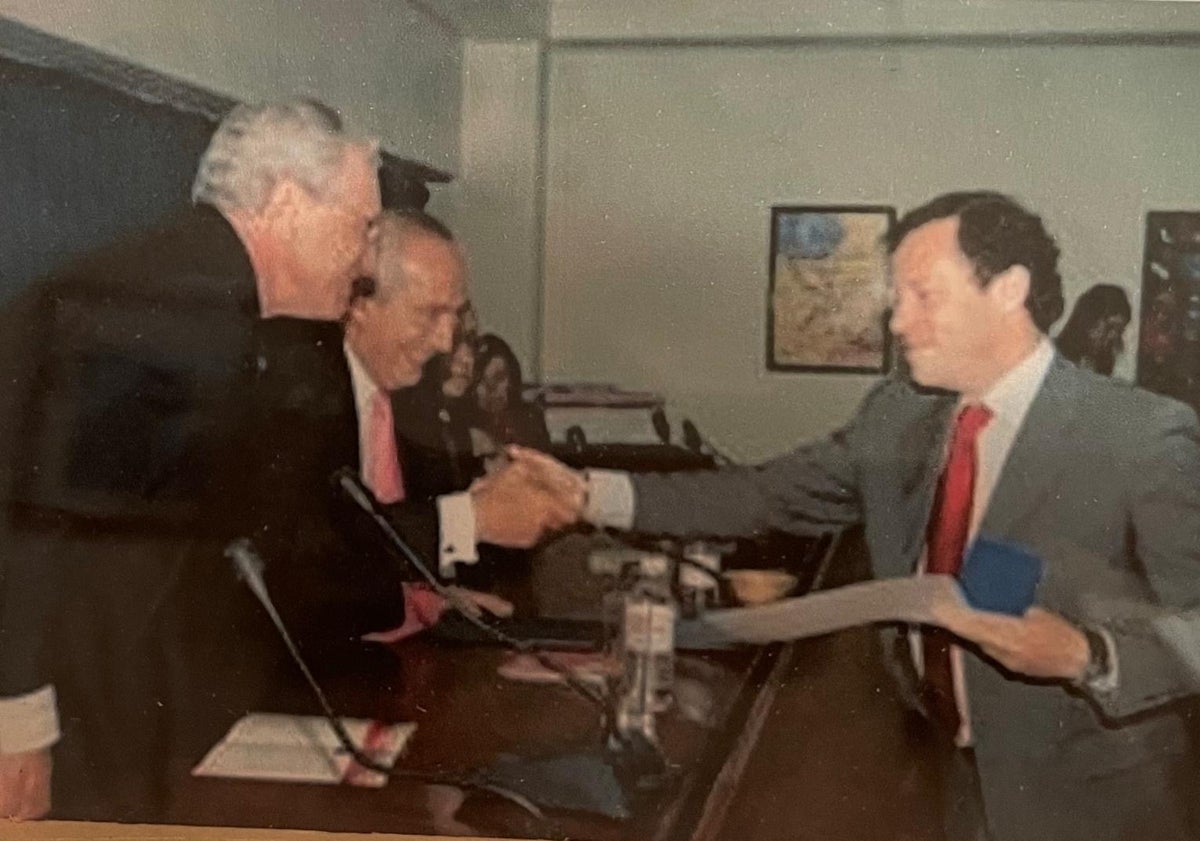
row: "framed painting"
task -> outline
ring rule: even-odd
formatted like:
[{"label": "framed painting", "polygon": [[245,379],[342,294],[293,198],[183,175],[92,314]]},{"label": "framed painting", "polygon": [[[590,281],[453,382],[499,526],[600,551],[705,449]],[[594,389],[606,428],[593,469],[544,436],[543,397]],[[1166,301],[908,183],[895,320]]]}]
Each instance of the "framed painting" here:
[{"label": "framed painting", "polygon": [[772,208],[769,280],[767,368],[773,371],[885,372],[890,364],[890,339],[886,323],[888,302],[886,246],[883,239],[896,219],[894,208],[879,206],[777,206]]}]

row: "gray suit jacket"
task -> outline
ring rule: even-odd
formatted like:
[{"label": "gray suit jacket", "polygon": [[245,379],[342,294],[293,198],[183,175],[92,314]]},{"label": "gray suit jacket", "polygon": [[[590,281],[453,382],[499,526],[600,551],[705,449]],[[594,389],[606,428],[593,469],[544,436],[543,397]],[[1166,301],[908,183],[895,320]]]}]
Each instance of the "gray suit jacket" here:
[{"label": "gray suit jacket", "polygon": [[[972,720],[989,824],[997,839],[1188,838],[1182,807],[1196,797],[1193,759],[1180,701],[1200,689],[1200,678],[1159,638],[1153,620],[1168,617],[1200,624],[1192,611],[1200,602],[1200,438],[1194,413],[1183,404],[1086,372],[1056,357],[1015,441],[981,525],[980,534],[1021,544],[1046,562],[1037,602],[1076,621],[1104,625],[1116,640],[1120,673],[1119,688],[1107,693],[1080,693],[1058,682],[1035,681],[1007,672],[981,655],[966,657]],[[919,558],[956,396],[924,394],[899,381],[887,380],[874,389],[850,423],[832,436],[757,467],[728,469],[708,474],[634,477],[637,530],[677,534],[749,535],[776,528],[801,533],[862,522],[877,577],[910,576]]]}]

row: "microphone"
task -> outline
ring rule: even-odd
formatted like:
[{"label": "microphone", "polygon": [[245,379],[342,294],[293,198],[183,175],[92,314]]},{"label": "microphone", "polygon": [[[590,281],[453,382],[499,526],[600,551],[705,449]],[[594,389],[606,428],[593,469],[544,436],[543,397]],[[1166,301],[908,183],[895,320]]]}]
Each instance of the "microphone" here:
[{"label": "microphone", "polygon": [[232,563],[239,579],[245,583],[265,606],[271,603],[263,575],[265,563],[255,550],[249,538],[240,538],[231,542],[226,548],[224,554]]},{"label": "microphone", "polygon": [[357,475],[348,467],[342,467],[334,472],[332,477],[337,485],[361,508],[370,515],[375,515],[379,513],[374,498],[361,482]]},{"label": "microphone", "polygon": [[517,638],[480,619],[460,595],[443,584],[401,536],[381,509],[371,492],[363,485],[357,473],[350,468],[345,466],[334,471],[330,479],[370,517],[390,541],[424,577],[434,591],[446,600],[466,620],[503,644],[519,652],[531,654],[542,665],[562,675],[569,686],[594,703],[603,705],[603,698],[569,671],[536,649],[531,641]]},{"label": "microphone", "polygon": [[[289,652],[316,696],[340,746],[359,766],[391,778],[414,779],[428,784],[451,785],[490,791],[515,803],[539,819],[544,819],[543,813],[527,798],[504,787],[479,780],[452,775],[409,771],[376,761],[355,744],[307,665],[281,619],[268,592],[263,574],[265,563],[248,538],[237,538],[226,546],[224,554],[232,563],[239,578],[246,583],[262,604],[281,636]],[[350,484],[363,492],[354,476]],[[368,495],[362,500],[374,507]]]},{"label": "microphone", "polygon": [[248,538],[242,537],[229,543],[223,554],[230,559],[239,578],[244,581],[262,604],[282,638],[289,652],[316,696],[329,723],[341,747],[362,767],[387,775],[394,775],[393,767],[377,762],[368,756],[353,742],[307,665],[278,613],[267,589],[263,574],[265,563]]},{"label": "microphone", "polygon": [[365,486],[356,472],[350,468],[345,466],[333,472],[331,479],[351,500],[369,516],[393,544],[439,594],[456,604],[457,596],[447,589],[429,569],[427,565],[399,534],[382,510],[372,494]]},{"label": "microphone", "polygon": [[695,423],[689,419],[684,418],[681,425],[685,448],[699,454],[706,454],[711,455],[716,463],[726,465],[735,463],[731,458],[714,445],[710,439],[701,434]]}]

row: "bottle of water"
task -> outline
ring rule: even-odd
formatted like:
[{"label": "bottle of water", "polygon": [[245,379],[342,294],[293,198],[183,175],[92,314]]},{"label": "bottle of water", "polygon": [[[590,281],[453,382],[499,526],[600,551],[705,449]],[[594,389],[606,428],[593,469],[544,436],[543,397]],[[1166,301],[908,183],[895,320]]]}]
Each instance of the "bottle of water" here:
[{"label": "bottle of water", "polygon": [[667,555],[647,554],[641,560],[637,582],[625,597],[624,634],[624,647],[626,691],[636,693],[641,712],[651,715],[669,708],[672,702],[674,674],[674,630],[676,610],[671,594],[671,565]]},{"label": "bottle of water", "polygon": [[689,618],[695,618],[717,604],[718,584],[721,571],[721,555],[715,547],[704,541],[693,541],[685,546],[682,554],[684,561],[680,564],[678,576],[680,595],[684,615]]}]

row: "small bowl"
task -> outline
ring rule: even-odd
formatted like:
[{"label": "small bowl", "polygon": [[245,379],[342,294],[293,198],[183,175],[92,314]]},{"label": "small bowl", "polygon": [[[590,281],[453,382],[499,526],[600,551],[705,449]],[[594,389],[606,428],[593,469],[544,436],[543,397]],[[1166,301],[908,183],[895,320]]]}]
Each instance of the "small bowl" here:
[{"label": "small bowl", "polygon": [[798,580],[796,576],[779,569],[742,569],[726,571],[723,576],[728,583],[731,590],[738,602],[744,605],[761,605],[784,598],[796,587]]}]

